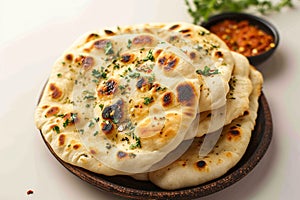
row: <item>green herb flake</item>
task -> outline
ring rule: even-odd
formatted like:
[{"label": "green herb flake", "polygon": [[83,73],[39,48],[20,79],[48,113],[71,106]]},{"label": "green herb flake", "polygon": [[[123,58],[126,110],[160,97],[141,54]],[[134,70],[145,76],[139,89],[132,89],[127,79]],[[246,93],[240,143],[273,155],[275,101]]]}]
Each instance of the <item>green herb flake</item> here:
[{"label": "green herb flake", "polygon": [[73,123],[76,122],[78,115],[77,113],[71,113],[71,119]]},{"label": "green herb flake", "polygon": [[131,74],[129,74],[130,79],[131,78],[139,78],[140,77],[140,73],[136,72],[135,72]]},{"label": "green herb flake", "polygon": [[59,114],[54,116],[58,117],[62,117],[61,118],[65,117],[65,114]]},{"label": "green herb flake", "polygon": [[201,75],[208,76],[216,74],[220,74],[219,73],[218,69],[212,70],[207,66],[206,67],[205,65],[204,70],[199,69],[195,71],[197,72],[196,73]]},{"label": "green herb flake", "polygon": [[134,140],[135,138],[136,142],[135,144],[132,144],[128,147],[132,150],[138,148],[142,148],[140,140],[140,138],[134,135]]},{"label": "green herb flake", "polygon": [[112,46],[112,43],[111,42],[107,42],[104,48],[105,52],[106,55],[110,55],[114,53]]},{"label": "green herb flake", "polygon": [[57,77],[61,78],[59,77],[62,77],[62,75],[63,74],[59,73],[58,72]]},{"label": "green herb flake", "polygon": [[85,97],[84,95],[84,100],[95,100],[97,98],[95,96],[91,95],[86,95]]},{"label": "green herb flake", "polygon": [[132,41],[129,39],[127,44],[127,48],[130,49],[132,45]]},{"label": "green herb flake", "polygon": [[99,106],[102,111],[104,107],[104,104],[100,104]]},{"label": "green herb flake", "polygon": [[103,68],[101,68],[101,71],[94,69],[93,68],[92,75],[93,76],[98,79],[103,78],[103,79],[107,78],[107,73],[105,72],[103,72]]},{"label": "green herb flake", "polygon": [[143,103],[146,105],[150,105],[149,104],[154,101],[153,97],[146,97],[145,96],[144,101]]},{"label": "green herb flake", "polygon": [[111,144],[107,143],[106,143],[106,147],[105,145],[106,149],[111,149]]},{"label": "green herb flake", "polygon": [[58,126],[54,126],[52,130],[56,132],[58,135],[60,132],[60,128]]},{"label": "green herb flake", "polygon": [[95,131],[93,135],[95,136],[99,134],[99,131]]},{"label": "green herb flake", "polygon": [[146,58],[143,59],[143,61],[149,61],[147,60],[154,61],[155,60],[153,55],[153,51],[151,50],[150,49],[146,57]]},{"label": "green herb flake", "polygon": [[69,124],[70,123],[69,119],[65,119],[67,120],[63,123],[63,127],[66,128]]},{"label": "green herb flake", "polygon": [[93,127],[95,124],[93,121],[90,121],[88,127]]},{"label": "green herb flake", "polygon": [[113,70],[114,69],[120,69],[120,66],[118,64],[114,64]]}]

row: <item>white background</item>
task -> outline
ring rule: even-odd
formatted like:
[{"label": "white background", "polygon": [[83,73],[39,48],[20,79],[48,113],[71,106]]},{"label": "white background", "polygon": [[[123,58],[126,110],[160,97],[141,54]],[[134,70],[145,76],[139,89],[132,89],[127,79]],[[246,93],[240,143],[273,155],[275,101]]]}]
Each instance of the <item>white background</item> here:
[{"label": "white background", "polygon": [[[0,136],[0,199],[7,200],[35,199],[44,200],[52,199],[59,200],[66,199],[79,200],[122,199],[108,193],[103,192],[84,182],[67,171],[52,155],[46,147],[38,131],[35,127],[33,119],[34,111],[40,91],[48,76],[53,63],[68,46],[79,36],[88,31],[109,26],[153,22],[193,21],[188,14],[183,0],[98,0],[51,0],[47,1],[35,0],[0,0],[0,7]],[[300,193],[299,187],[300,173],[300,111],[299,107],[300,89],[300,8],[299,1],[295,0],[296,8],[284,10],[280,13],[264,16],[278,28],[281,36],[280,45],[273,57],[259,67],[264,75],[265,81],[263,90],[267,98],[272,112],[274,128],[273,139],[269,149],[263,159],[250,174],[234,185],[224,190],[204,198],[205,200],[216,199],[228,200],[237,199],[253,199],[257,200],[274,199],[299,199]],[[31,195],[25,194],[31,188],[35,193]]]}]

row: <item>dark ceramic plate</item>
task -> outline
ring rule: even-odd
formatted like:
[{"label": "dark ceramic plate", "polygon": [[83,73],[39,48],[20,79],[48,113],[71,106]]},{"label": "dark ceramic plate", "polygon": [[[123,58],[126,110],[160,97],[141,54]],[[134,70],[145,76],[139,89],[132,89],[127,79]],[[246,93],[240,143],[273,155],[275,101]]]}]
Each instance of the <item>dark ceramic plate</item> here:
[{"label": "dark ceramic plate", "polygon": [[206,29],[210,29],[210,27],[226,19],[238,21],[247,20],[252,25],[257,26],[257,27],[273,37],[274,41],[275,47],[265,52],[255,56],[249,56],[248,58],[251,64],[255,66],[256,66],[262,63],[268,59],[269,59],[276,49],[279,44],[279,34],[277,30],[274,25],[262,18],[258,17],[254,15],[243,13],[220,13],[222,14],[215,15],[211,17],[207,20],[208,21],[203,23],[200,25],[206,28]]},{"label": "dark ceramic plate", "polygon": [[138,181],[130,177],[124,176],[113,176],[111,177],[97,174],[69,164],[61,160],[54,152],[46,141],[45,142],[51,152],[62,165],[79,178],[95,186],[101,190],[107,191],[119,196],[135,199],[143,199],[147,196],[147,199],[191,199],[205,196],[221,190],[235,183],[244,177],[254,168],[264,155],[271,141],[272,135],[272,122],[271,115],[266,98],[263,93],[259,99],[259,106],[255,129],[253,130],[251,140],[245,154],[238,164],[224,175],[222,177],[200,185],[192,187],[170,191],[161,189],[149,182],[142,181]]}]

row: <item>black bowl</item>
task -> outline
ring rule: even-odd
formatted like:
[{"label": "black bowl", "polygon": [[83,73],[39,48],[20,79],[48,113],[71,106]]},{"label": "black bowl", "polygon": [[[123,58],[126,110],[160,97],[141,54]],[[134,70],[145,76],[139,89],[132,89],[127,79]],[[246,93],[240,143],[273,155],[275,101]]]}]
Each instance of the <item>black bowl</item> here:
[{"label": "black bowl", "polygon": [[255,56],[249,56],[247,57],[252,65],[256,66],[267,60],[273,54],[277,47],[279,43],[279,34],[276,28],[269,22],[259,17],[250,14],[242,13],[220,13],[222,14],[215,15],[211,17],[205,22],[204,22],[200,25],[202,26],[209,30],[212,26],[222,21],[227,19],[231,20],[240,21],[245,20],[249,21],[250,24],[256,26],[263,31],[270,35],[274,38],[274,41],[275,47],[274,47],[263,53],[259,54]]}]

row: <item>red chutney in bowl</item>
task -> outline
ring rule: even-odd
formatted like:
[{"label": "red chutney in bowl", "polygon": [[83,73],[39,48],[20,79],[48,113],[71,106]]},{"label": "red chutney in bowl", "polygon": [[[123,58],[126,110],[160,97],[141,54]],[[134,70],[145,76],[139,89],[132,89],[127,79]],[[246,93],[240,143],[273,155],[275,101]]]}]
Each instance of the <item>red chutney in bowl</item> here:
[{"label": "red chutney in bowl", "polygon": [[229,47],[232,50],[242,54],[248,57],[251,56],[255,56],[265,52],[275,47],[274,38],[270,35],[265,32],[254,25],[251,25],[248,20],[237,21],[229,19],[226,19],[210,27],[210,31],[219,36]]}]

